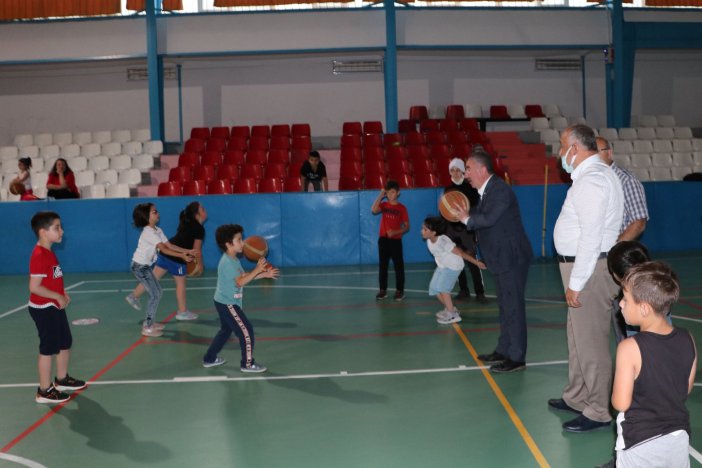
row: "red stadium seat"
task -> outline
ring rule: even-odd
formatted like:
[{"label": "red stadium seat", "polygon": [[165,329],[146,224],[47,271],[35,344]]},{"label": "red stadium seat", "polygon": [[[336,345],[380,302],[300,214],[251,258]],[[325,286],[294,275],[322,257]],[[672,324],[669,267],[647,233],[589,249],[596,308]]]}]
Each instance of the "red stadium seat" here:
[{"label": "red stadium seat", "polygon": [[303,149],[309,151],[312,149],[311,138],[308,136],[304,136],[300,135],[298,136],[293,136],[291,143],[291,148],[299,149]]},{"label": "red stadium seat", "polygon": [[268,137],[252,136],[249,142],[249,150],[263,150],[267,151],[269,149],[270,141]]},{"label": "red stadium seat", "polygon": [[446,143],[446,133],[439,131],[433,131],[425,133],[425,139],[427,144],[431,145],[442,144]]},{"label": "red stadium seat", "polygon": [[398,132],[404,134],[412,132],[416,132],[417,128],[416,122],[410,120],[404,119],[398,121]]},{"label": "red stadium seat", "polygon": [[238,150],[228,150],[223,153],[222,164],[229,165],[234,165],[239,166],[245,163],[245,155],[244,151]]},{"label": "red stadium seat", "polygon": [[277,178],[282,182],[287,175],[287,168],[286,164],[278,163],[272,163],[268,162],[270,163],[265,167],[264,178]]},{"label": "red stadium seat", "polygon": [[430,160],[429,150],[427,146],[415,146],[407,148],[408,152],[408,159],[412,161],[417,160]]},{"label": "red stadium seat", "polygon": [[267,164],[267,150],[256,150],[252,149],[247,152],[246,157],[246,164],[252,164],[263,165]]},{"label": "red stadium seat", "polygon": [[297,124],[292,124],[291,129],[291,133],[292,137],[300,136],[307,137],[311,137],[311,128],[309,124],[305,123],[295,123]]},{"label": "red stadium seat", "polygon": [[207,141],[205,149],[208,151],[217,151],[221,152],[227,149],[227,140],[222,138],[211,138]]},{"label": "red stadium seat", "polygon": [[429,115],[427,106],[421,105],[410,106],[409,113],[409,120],[416,122],[420,122],[420,121],[429,119]]},{"label": "red stadium seat", "polygon": [[268,154],[267,160],[269,164],[272,163],[282,163],[287,165],[290,161],[290,154],[288,150],[284,149],[271,149]]},{"label": "red stadium seat", "polygon": [[230,136],[233,137],[242,137],[248,140],[250,136],[250,130],[248,126],[233,126],[231,129]]},{"label": "red stadium seat", "polygon": [[380,189],[384,188],[387,180],[386,176],[383,174],[371,174],[365,176],[364,181],[364,189]]},{"label": "red stadium seat", "polygon": [[216,179],[233,181],[239,177],[239,168],[237,165],[229,164],[223,164],[217,167],[215,181]]},{"label": "red stadium seat", "polygon": [[184,182],[192,179],[191,166],[178,166],[170,169],[169,174],[169,181]]},{"label": "red stadium seat", "polygon": [[[447,171],[450,163],[453,158],[449,157],[441,157],[443,158],[436,159],[435,162],[434,167],[436,171],[436,172]],[[415,182],[416,184],[416,179]]]},{"label": "red stadium seat", "polygon": [[247,151],[248,149],[248,138],[241,136],[234,136],[236,135],[230,137],[228,141],[227,148],[228,150],[232,150]]},{"label": "red stadium seat", "polygon": [[453,119],[448,118],[439,120],[439,127],[440,131],[446,132],[450,132],[460,130],[460,121]]},{"label": "red stadium seat", "polygon": [[383,162],[385,159],[385,152],[383,148],[374,146],[370,147],[363,148],[363,160],[367,163],[371,161],[379,161]]},{"label": "red stadium seat", "polygon": [[203,180],[191,180],[184,183],[182,187],[182,195],[192,196],[197,195],[205,195],[207,192],[207,183]]},{"label": "red stadium seat", "polygon": [[453,131],[447,132],[446,137],[447,142],[449,145],[462,144],[467,143],[469,136],[466,132],[459,130],[455,130]]},{"label": "red stadium seat", "polygon": [[346,134],[341,136],[341,148],[348,147],[361,147],[362,140],[360,135],[352,134]]},{"label": "red stadium seat", "polygon": [[382,122],[378,121],[365,121],[363,124],[363,134],[383,134],[383,129]]},{"label": "red stadium seat", "polygon": [[363,147],[381,147],[383,144],[383,134],[363,134]]},{"label": "red stadium seat", "polygon": [[288,138],[291,136],[291,130],[289,124],[276,124],[271,126],[271,137],[282,136]]},{"label": "red stadium seat", "polygon": [[194,138],[191,138],[185,142],[184,148],[184,152],[194,152],[199,153],[205,150],[206,140]]},{"label": "red stadium seat", "polygon": [[409,174],[405,173],[396,174],[390,173],[389,179],[392,179],[397,181],[401,189],[413,188],[414,184],[412,178]]},{"label": "red stadium seat", "polygon": [[472,130],[478,130],[479,132],[479,126],[478,121],[474,118],[466,118],[461,121],[461,129],[467,132],[469,132]]},{"label": "red stadium seat", "polygon": [[196,166],[200,164],[200,157],[199,153],[189,152],[181,153],[178,159],[178,166],[186,166],[191,167]]},{"label": "red stadium seat", "polygon": [[272,136],[270,142],[270,149],[281,149],[290,150],[290,141],[289,137],[285,136]]},{"label": "red stadium seat", "polygon": [[291,160],[291,162],[289,166],[288,167],[288,175],[291,176],[300,176],[300,171],[302,166],[307,159],[301,159],[299,160]]},{"label": "red stadium seat", "polygon": [[168,182],[164,182],[159,184],[157,193],[159,197],[164,196],[178,196],[182,195],[182,191],[180,182],[176,181],[170,181]]},{"label": "red stadium seat", "polygon": [[[438,187],[439,183],[436,177],[433,173],[420,173],[415,175],[415,182],[414,180],[415,187],[421,188]],[[446,166],[446,170],[448,170],[448,166]]]},{"label": "red stadium seat", "polygon": [[426,143],[425,139],[424,134],[417,132],[410,132],[405,134],[405,143],[407,147],[412,146],[423,145]]},{"label": "red stadium seat", "polygon": [[492,105],[490,108],[490,118],[497,119],[510,119],[510,115],[508,114],[507,107],[503,105]]},{"label": "red stadium seat", "polygon": [[258,193],[279,193],[283,191],[283,184],[280,178],[274,177],[265,177],[259,182],[258,189]]},{"label": "red stadium seat", "polygon": [[403,136],[399,133],[386,133],[383,137],[383,144],[386,148],[392,146],[403,146]]},{"label": "red stadium seat", "polygon": [[212,181],[215,177],[215,166],[205,165],[200,165],[193,168],[193,180],[201,180],[207,182]]},{"label": "red stadium seat", "polygon": [[409,162],[403,159],[399,158],[388,159],[388,173],[391,179],[400,174],[410,174],[410,167]]},{"label": "red stadium seat", "polygon": [[348,135],[352,134],[355,135],[360,135],[363,133],[362,126],[361,122],[344,122],[342,126],[342,135]]},{"label": "red stadium seat", "polygon": [[461,120],[461,119],[465,118],[465,113],[463,105],[456,105],[455,104],[447,106],[445,115],[447,119]]},{"label": "red stadium seat", "polygon": [[403,159],[407,159],[407,149],[402,146],[391,146],[386,148],[385,152],[386,160],[394,159],[398,158]]},{"label": "red stadium seat", "polygon": [[364,174],[367,178],[368,175],[375,175],[380,174],[385,176],[386,172],[384,162],[380,160],[372,160],[370,161],[366,160],[364,167]]},{"label": "red stadium seat", "polygon": [[196,139],[207,140],[210,136],[210,132],[209,128],[203,127],[195,127],[191,129],[190,139]]},{"label": "red stadium seat", "polygon": [[433,131],[439,131],[439,121],[435,119],[428,119],[420,122],[420,132],[425,133]]},{"label": "red stadium seat", "polygon": [[425,158],[418,157],[410,160],[411,166],[411,171],[413,174],[422,173],[428,173],[433,171],[432,162]]},{"label": "red stadium seat", "polygon": [[362,166],[360,161],[350,160],[346,160],[341,162],[340,169],[340,177],[348,176],[352,177],[356,177],[360,178],[362,171]]},{"label": "red stadium seat", "polygon": [[213,127],[210,132],[210,137],[213,138],[218,138],[227,140],[230,136],[230,131],[229,127]]},{"label": "red stadium seat", "polygon": [[459,158],[465,160],[470,156],[472,149],[472,145],[465,143],[460,144],[451,145],[449,150],[450,154],[453,158]]},{"label": "red stadium seat", "polygon": [[344,191],[361,190],[362,186],[360,176],[354,176],[342,175],[339,180],[339,190]]},{"label": "red stadium seat", "polygon": [[340,153],[340,159],[341,163],[348,160],[356,161],[361,162],[362,158],[361,149],[356,147],[342,147]]},{"label": "red stadium seat", "polygon": [[301,181],[299,175],[295,174],[289,174],[284,181],[284,192],[300,192],[302,189]]},{"label": "red stadium seat", "polygon": [[450,158],[450,154],[448,145],[444,144],[436,144],[429,146],[429,150],[430,158],[435,160],[442,158]]},{"label": "red stadium seat", "polygon": [[545,117],[545,115],[540,105],[536,104],[525,105],[525,115],[529,118]]},{"label": "red stadium seat", "polygon": [[257,137],[261,137],[270,138],[270,127],[266,125],[255,125],[251,127],[251,138]]},{"label": "red stadium seat", "polygon": [[204,165],[219,166],[222,162],[222,153],[218,151],[205,151],[202,155],[200,161],[201,164]]},{"label": "red stadium seat", "polygon": [[239,194],[252,194],[257,192],[257,186],[256,179],[247,177],[243,177],[234,182],[233,192]]},{"label": "red stadium seat", "polygon": [[257,181],[263,177],[263,172],[261,164],[255,164],[247,163],[242,166],[240,173],[240,178],[249,178],[253,179]]},{"label": "red stadium seat", "polygon": [[207,194],[233,194],[232,186],[232,182],[227,179],[215,179],[208,184],[207,189]]}]

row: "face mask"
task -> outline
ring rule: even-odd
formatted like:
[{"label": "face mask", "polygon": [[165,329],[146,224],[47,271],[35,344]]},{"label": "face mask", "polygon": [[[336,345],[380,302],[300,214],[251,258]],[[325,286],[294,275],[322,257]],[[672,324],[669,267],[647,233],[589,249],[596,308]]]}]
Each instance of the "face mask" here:
[{"label": "face mask", "polygon": [[464,180],[464,176],[462,175],[460,175],[459,178],[454,178],[452,175],[452,182],[457,185],[458,185],[462,184]]},{"label": "face mask", "polygon": [[576,157],[574,156],[570,164],[567,163],[568,156],[572,148],[572,145],[567,151],[565,155],[561,158],[561,164],[563,168],[567,173],[571,174],[574,170],[575,169],[573,165],[574,161],[575,161]]}]

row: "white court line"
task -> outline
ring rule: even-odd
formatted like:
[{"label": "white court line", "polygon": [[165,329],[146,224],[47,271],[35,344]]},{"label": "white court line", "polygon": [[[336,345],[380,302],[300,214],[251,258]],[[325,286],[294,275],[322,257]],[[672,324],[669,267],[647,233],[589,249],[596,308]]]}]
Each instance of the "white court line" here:
[{"label": "white court line", "polygon": [[683,320],[695,322],[700,323],[702,323],[702,320],[683,316],[671,315],[671,317],[676,319],[677,320]]},{"label": "white court line", "polygon": [[[28,307],[29,303],[26,303],[22,305],[4,313],[0,314],[0,319],[10,315],[24,309]],[[68,287],[64,288],[66,292],[67,291],[85,284],[85,280],[80,282],[76,283]]]},{"label": "white court line", "polygon": [[[122,380],[108,381],[93,381],[87,382],[91,385],[131,385],[154,384],[181,383],[217,382],[226,381],[236,382],[257,380],[261,381],[284,380],[297,380],[327,378],[352,377],[385,376],[408,375],[452,372],[473,371],[480,370],[482,366],[470,366],[460,365],[456,367],[423,369],[411,369],[388,371],[378,371],[356,372],[341,371],[334,373],[306,374],[271,376],[245,376],[239,377],[215,376],[175,377],[171,379]],[[527,367],[536,367],[568,364],[568,360],[557,360],[529,363]],[[0,384],[0,389],[7,388],[34,388],[38,384],[34,383],[6,384]]]},{"label": "white court line", "polygon": [[5,453],[0,452],[0,459],[5,460],[19,464],[25,466],[32,468],[46,468],[45,466],[37,462],[21,457]]},{"label": "white court line", "polygon": [[702,464],[702,454],[695,449],[690,445],[689,448],[689,452],[692,457],[698,462]]}]

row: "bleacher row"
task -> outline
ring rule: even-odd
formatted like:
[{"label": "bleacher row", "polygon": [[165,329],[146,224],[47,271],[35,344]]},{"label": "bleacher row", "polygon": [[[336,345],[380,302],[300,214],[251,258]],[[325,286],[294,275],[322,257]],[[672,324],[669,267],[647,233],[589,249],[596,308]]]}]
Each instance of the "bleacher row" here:
[{"label": "bleacher row", "polygon": [[192,128],[190,138],[184,143],[184,151],[178,156],[178,166],[170,169],[167,182],[160,182],[157,192],[159,196],[247,193],[272,193],[286,191],[301,191],[299,171],[312,148],[310,124],[276,124],[271,126],[264,125],[205,128],[201,127]]},{"label": "bleacher row", "polygon": [[18,172],[17,163],[20,157],[32,157],[32,184],[34,193],[41,198],[46,197],[46,182],[49,172],[57,158],[65,158],[74,175],[83,198],[121,198],[130,196],[130,190],[142,183],[142,173],[147,172],[155,166],[155,161],[164,150],[161,141],[150,141],[150,129],[135,129],[131,130],[99,131],[94,132],[21,134],[14,136],[14,146],[0,147],[0,176],[2,180],[0,191],[0,200],[14,200],[19,198],[8,193],[9,185]]}]

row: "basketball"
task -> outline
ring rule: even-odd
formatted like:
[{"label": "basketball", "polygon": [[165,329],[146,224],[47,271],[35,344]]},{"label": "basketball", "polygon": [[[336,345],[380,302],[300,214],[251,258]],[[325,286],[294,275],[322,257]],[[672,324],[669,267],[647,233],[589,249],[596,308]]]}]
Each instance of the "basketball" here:
[{"label": "basketball", "polygon": [[22,195],[25,191],[24,185],[22,182],[18,181],[14,181],[10,184],[9,191],[14,195]]},{"label": "basketball", "polygon": [[202,275],[204,268],[199,258],[195,258],[192,262],[188,262],[186,265],[187,277],[198,277]]},{"label": "basketball", "polygon": [[258,261],[259,258],[264,257],[268,254],[268,246],[266,241],[263,237],[259,236],[250,236],[245,239],[244,242],[243,252],[245,257],[249,260],[253,262]]},{"label": "basketball", "polygon": [[454,213],[453,206],[461,206],[468,210],[470,209],[469,199],[461,192],[457,190],[452,190],[442,195],[439,201],[438,207],[440,213],[443,218],[451,222],[456,222],[460,221]]}]

